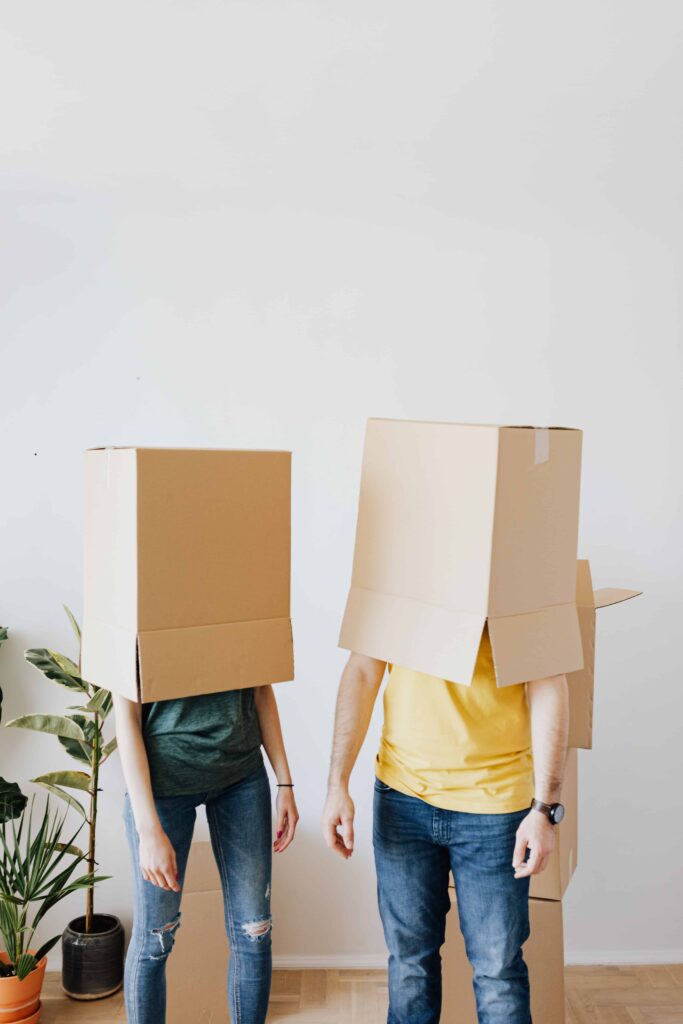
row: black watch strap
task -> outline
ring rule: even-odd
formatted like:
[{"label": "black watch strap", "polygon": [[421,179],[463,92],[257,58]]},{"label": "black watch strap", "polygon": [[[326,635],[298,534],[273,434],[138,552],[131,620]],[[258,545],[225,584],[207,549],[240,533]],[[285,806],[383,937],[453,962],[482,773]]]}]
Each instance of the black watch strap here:
[{"label": "black watch strap", "polygon": [[564,815],[564,806],[560,803],[547,804],[533,797],[530,808],[535,809],[543,813],[553,825],[559,824]]}]

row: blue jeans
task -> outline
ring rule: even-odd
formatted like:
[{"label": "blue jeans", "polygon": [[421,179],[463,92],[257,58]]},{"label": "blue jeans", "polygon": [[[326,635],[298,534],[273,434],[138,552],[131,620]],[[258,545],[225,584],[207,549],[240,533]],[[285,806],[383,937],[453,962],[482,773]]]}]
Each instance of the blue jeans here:
[{"label": "blue jeans", "polygon": [[[175,850],[180,884],[182,889],[198,805],[205,804],[212,845],[221,880],[230,953],[228,973],[228,999],[232,1024],[262,1024],[266,1019],[272,972],[270,892],[271,872],[271,807],[270,786],[264,765],[256,771],[228,788],[195,795],[155,799],[161,824]],[[135,884],[134,926],[125,964],[125,1002],[129,1024],[164,1024],[166,1009],[165,968],[181,918],[181,894],[162,889],[143,879],[139,864],[139,843],[129,799],[126,793],[124,816],[132,858]]]},{"label": "blue jeans", "polygon": [[375,779],[373,835],[380,912],[389,953],[389,1024],[438,1024],[441,1011],[441,947],[444,943],[446,916],[450,906],[448,890],[450,871],[454,876],[460,925],[468,958],[471,964],[479,1024],[531,1024],[529,978],[521,947],[530,934],[528,907],[529,878],[514,879],[512,864],[516,830],[529,809],[506,813],[473,813],[439,809],[415,797],[405,795]]}]

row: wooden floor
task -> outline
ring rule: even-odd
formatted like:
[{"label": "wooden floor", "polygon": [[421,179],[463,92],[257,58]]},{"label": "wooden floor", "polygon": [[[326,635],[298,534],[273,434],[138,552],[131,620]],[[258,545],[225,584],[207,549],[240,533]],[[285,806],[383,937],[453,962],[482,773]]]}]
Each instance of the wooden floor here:
[{"label": "wooden floor", "polygon": [[[566,967],[566,1024],[683,1024],[683,964],[674,965]],[[386,977],[383,971],[311,971],[276,971],[274,975],[269,1023],[297,1024],[386,1024]],[[47,973],[44,991],[41,1024],[106,1024],[126,1021],[121,995],[91,1003],[78,1003],[68,1000],[61,992],[58,975]]]}]

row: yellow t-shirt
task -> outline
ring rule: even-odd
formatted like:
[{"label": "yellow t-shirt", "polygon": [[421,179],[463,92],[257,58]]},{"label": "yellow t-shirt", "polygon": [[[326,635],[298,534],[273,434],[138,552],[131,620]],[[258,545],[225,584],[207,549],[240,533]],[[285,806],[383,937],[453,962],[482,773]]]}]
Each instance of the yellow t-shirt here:
[{"label": "yellow t-shirt", "polygon": [[488,632],[485,627],[471,686],[451,682],[396,665],[389,666],[390,675],[384,696],[384,724],[376,766],[376,777],[391,787],[441,808],[478,813],[499,813],[515,811],[528,807],[534,794],[533,765],[529,711],[524,683],[497,687]]}]

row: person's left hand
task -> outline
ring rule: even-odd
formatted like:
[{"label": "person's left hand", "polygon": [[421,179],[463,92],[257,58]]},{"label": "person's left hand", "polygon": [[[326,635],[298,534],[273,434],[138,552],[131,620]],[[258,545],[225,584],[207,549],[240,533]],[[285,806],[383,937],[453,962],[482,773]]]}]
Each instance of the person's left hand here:
[{"label": "person's left hand", "polygon": [[[514,878],[520,878],[537,874],[544,870],[548,860],[555,847],[555,830],[557,826],[552,825],[545,815],[537,810],[531,809],[525,818],[521,821],[516,834],[516,842],[513,855],[512,864],[515,869]],[[527,848],[531,851],[528,861],[524,860]]]},{"label": "person's left hand", "polygon": [[289,787],[279,787],[276,805],[277,816],[276,833],[276,838],[273,844],[273,849],[275,853],[283,852],[290,844],[294,837],[299,816],[294,795],[293,789]]}]

